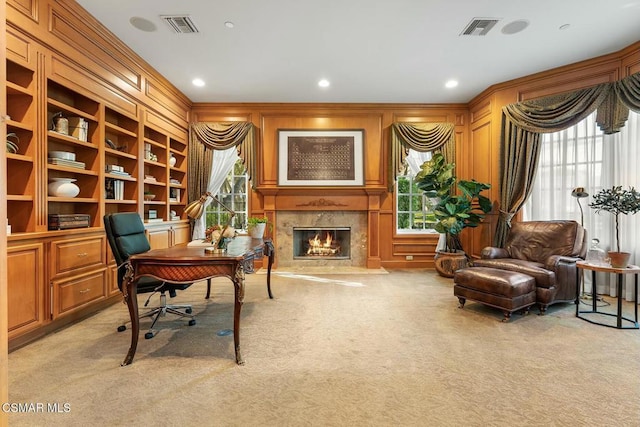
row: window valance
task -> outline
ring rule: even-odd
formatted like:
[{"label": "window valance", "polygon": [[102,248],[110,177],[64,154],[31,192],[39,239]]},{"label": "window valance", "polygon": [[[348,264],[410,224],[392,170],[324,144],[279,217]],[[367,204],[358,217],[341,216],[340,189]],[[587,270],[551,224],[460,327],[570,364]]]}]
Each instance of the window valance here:
[{"label": "window valance", "polygon": [[409,148],[420,152],[440,151],[448,161],[455,161],[455,126],[451,123],[427,123],[405,122],[397,122],[392,124],[391,129],[391,144],[389,190],[393,191],[395,180],[401,169]]},{"label": "window valance", "polygon": [[500,247],[504,244],[512,216],[518,212],[529,196],[537,168],[540,146],[540,134],[560,131],[576,124],[597,109],[596,121],[600,129],[606,134],[616,133],[624,126],[628,118],[629,110],[640,112],[640,73],[636,73],[619,81],[597,85],[593,87],[568,93],[515,103],[503,107],[500,162],[501,170],[500,204],[501,208],[493,244]]},{"label": "window valance", "polygon": [[[238,153],[244,164],[250,177],[254,176],[256,164],[255,155],[254,127],[251,122],[198,122],[190,124],[190,138],[188,162],[188,198],[190,202],[198,199],[206,190],[211,170],[213,159],[217,150],[226,150],[233,147],[237,147]],[[254,185],[254,179],[251,184]]]}]

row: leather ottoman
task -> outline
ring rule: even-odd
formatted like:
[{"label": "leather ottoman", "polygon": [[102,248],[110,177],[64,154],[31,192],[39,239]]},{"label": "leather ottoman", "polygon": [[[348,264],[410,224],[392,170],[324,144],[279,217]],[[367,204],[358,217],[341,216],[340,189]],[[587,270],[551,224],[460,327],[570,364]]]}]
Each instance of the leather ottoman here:
[{"label": "leather ottoman", "polygon": [[460,303],[459,307],[463,308],[467,299],[485,304],[502,310],[504,315],[503,322],[508,321],[512,313],[522,309],[526,314],[531,306],[536,303],[536,285],[533,277],[521,273],[485,267],[468,267],[457,271],[454,275],[454,295],[458,297]]}]

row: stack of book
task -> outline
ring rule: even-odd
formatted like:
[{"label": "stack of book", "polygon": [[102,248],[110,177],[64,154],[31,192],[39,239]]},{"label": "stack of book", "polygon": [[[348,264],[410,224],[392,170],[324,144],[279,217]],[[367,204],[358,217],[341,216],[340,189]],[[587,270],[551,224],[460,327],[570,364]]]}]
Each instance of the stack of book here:
[{"label": "stack of book", "polygon": [[112,200],[124,200],[124,186],[125,182],[123,181],[111,178],[105,178],[105,198]]},{"label": "stack of book", "polygon": [[86,163],[77,161],[65,159],[57,158],[48,158],[48,162],[53,165],[64,166],[81,169],[85,169],[85,164]]},{"label": "stack of book", "polygon": [[123,166],[115,165],[106,165],[106,172],[112,174],[126,176],[130,176],[130,174],[129,173],[125,171]]}]

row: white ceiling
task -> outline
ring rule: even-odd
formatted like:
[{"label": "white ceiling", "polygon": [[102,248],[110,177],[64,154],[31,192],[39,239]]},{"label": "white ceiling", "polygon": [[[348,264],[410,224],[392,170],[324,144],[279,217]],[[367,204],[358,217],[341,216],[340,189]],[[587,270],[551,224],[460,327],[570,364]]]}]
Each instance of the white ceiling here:
[{"label": "white ceiling", "polygon": [[[640,0],[232,0],[76,0],[87,10],[194,102],[251,102],[450,103],[467,102],[491,85],[619,50],[640,40]],[[189,15],[201,32],[197,34],[176,34],[159,15]],[[473,18],[496,18],[501,19],[486,36],[459,36]],[[523,19],[531,24],[523,31],[509,36],[501,31],[506,24]],[[135,28],[129,23],[132,17],[143,18],[155,24],[156,30],[148,33]],[[198,76],[207,82],[203,88],[194,87],[190,81]],[[449,78],[459,80],[458,88],[446,89],[444,85]],[[331,85],[323,90],[316,85],[321,78],[330,79]],[[225,21],[233,21],[234,28],[226,28]]]}]

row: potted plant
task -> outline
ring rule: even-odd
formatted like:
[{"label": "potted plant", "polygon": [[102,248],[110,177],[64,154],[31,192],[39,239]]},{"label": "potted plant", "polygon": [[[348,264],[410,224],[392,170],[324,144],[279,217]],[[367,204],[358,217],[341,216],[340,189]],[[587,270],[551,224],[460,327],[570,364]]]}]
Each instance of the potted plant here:
[{"label": "potted plant", "polygon": [[[468,263],[468,258],[462,247],[460,239],[460,234],[464,228],[478,226],[486,214],[492,210],[492,202],[480,192],[491,188],[490,184],[482,183],[472,180],[456,180],[454,173],[455,163],[447,163],[442,153],[435,153],[431,159],[422,164],[421,170],[415,178],[418,188],[424,191],[425,196],[436,200],[433,211],[436,219],[434,229],[445,236],[445,251],[437,251],[435,264],[437,272],[446,277],[452,277],[455,270],[465,267]],[[460,194],[454,194],[456,188]]]},{"label": "potted plant", "polygon": [[615,227],[616,251],[608,251],[611,266],[615,268],[626,268],[631,254],[626,252],[621,252],[619,234],[620,230],[619,223],[619,218],[620,214],[634,214],[640,211],[640,193],[632,187],[625,191],[621,186],[615,186],[610,189],[603,189],[593,196],[593,202],[588,205],[595,210],[597,214],[601,211],[605,211],[614,215],[615,221]]},{"label": "potted plant", "polygon": [[253,239],[254,238],[262,239],[264,235],[265,230],[268,220],[266,217],[249,217],[247,220],[247,230]]}]

